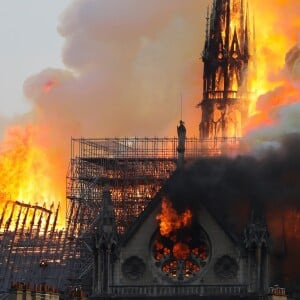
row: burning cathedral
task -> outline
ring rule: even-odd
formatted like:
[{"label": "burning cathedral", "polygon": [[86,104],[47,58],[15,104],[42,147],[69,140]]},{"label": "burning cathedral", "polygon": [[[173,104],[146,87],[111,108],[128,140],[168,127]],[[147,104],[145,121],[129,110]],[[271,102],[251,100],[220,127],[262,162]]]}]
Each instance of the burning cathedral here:
[{"label": "burning cathedral", "polygon": [[[277,276],[270,264],[272,258],[271,237],[263,211],[259,203],[249,203],[246,210],[239,206],[241,201],[232,209],[228,210],[227,203],[238,197],[226,188],[215,172],[228,163],[223,156],[236,150],[239,145],[243,126],[249,114],[249,98],[251,93],[248,82],[247,72],[254,54],[253,33],[250,29],[248,5],[242,0],[214,0],[212,8],[207,16],[206,37],[202,58],[204,63],[203,82],[203,96],[199,105],[202,115],[199,127],[199,139],[188,138],[182,119],[177,129],[178,138],[157,138],[71,139],[71,159],[67,177],[67,228],[63,231],[55,230],[57,213],[40,206],[27,206],[17,202],[7,204],[14,209],[8,214],[2,213],[0,224],[1,231],[0,278],[2,290],[10,286],[16,299],[33,292],[52,295],[60,292],[65,299],[79,299],[88,297],[94,299],[235,299],[262,299],[267,297],[270,285]],[[213,182],[218,182],[213,192],[203,193],[211,188]],[[247,194],[254,198],[259,198],[254,189]],[[27,218],[31,220],[29,230],[24,227]],[[234,184],[243,183],[240,175]],[[15,218],[15,228],[11,231],[11,224]],[[24,211],[27,217],[20,218]],[[54,222],[49,221],[54,214]]]},{"label": "burning cathedral", "polygon": [[[181,299],[199,298],[212,299],[254,298],[264,297],[268,293],[270,281],[270,238],[266,222],[259,208],[253,207],[248,223],[240,234],[231,229],[221,214],[197,194],[182,193],[183,200],[178,205],[174,191],[182,182],[185,165],[200,157],[223,155],[237,146],[243,125],[248,116],[249,96],[247,73],[251,52],[250,44],[251,36],[248,22],[249,14],[248,9],[243,0],[215,0],[211,11],[207,18],[206,39],[202,57],[204,63],[203,84],[203,98],[199,105],[203,114],[199,128],[200,140],[187,139],[183,120],[177,128],[178,139],[132,139],[103,141],[79,140],[73,142],[79,149],[79,153],[85,153],[75,165],[83,169],[71,178],[79,178],[94,164],[93,175],[88,184],[94,184],[99,190],[97,195],[102,197],[100,214],[96,216],[93,225],[95,230],[88,243],[93,259],[91,268],[92,276],[92,298],[96,299],[105,297],[123,299],[141,298],[160,299],[166,297]],[[74,160],[79,158],[75,155]]]}]

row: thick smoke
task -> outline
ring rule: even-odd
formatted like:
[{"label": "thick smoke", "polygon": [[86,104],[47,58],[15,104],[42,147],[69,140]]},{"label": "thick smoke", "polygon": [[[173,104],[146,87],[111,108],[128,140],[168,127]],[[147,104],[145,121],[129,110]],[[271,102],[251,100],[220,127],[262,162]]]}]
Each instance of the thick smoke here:
[{"label": "thick smoke", "polygon": [[[273,277],[277,282],[289,287],[300,281],[300,271],[294,262],[300,260],[300,203],[299,199],[300,163],[299,155],[300,147],[300,54],[299,45],[295,46],[300,30],[297,14],[300,8],[300,1],[253,1],[257,21],[256,25],[259,29],[257,36],[257,75],[261,82],[267,82],[265,86],[256,86],[263,91],[256,104],[257,115],[249,119],[249,129],[245,141],[249,155],[241,156],[234,158],[220,158],[202,159],[180,171],[168,182],[165,192],[172,201],[177,210],[182,211],[188,208],[195,210],[204,206],[230,231],[239,237],[248,222],[252,208],[261,209],[266,217],[272,239],[273,267]],[[264,13],[264,17],[259,16]]]},{"label": "thick smoke", "polygon": [[[24,117],[25,121],[15,120],[17,124],[30,122],[50,129],[43,135],[48,137],[52,144],[60,147],[62,155],[68,148],[68,142],[71,136],[101,137],[106,136],[154,136],[175,135],[175,125],[180,117],[180,94],[183,93],[183,117],[186,123],[189,136],[197,136],[201,112],[194,107],[201,100],[202,88],[202,64],[199,59],[204,43],[206,7],[212,4],[212,0],[167,0],[163,1],[113,0],[77,0],[72,2],[61,17],[58,30],[65,39],[65,43],[62,55],[66,69],[46,69],[25,80],[24,93],[34,106],[32,113]],[[299,26],[298,17],[299,0],[277,1],[270,0],[262,1],[255,0],[250,3],[255,11],[257,30],[257,54],[259,66],[264,65],[272,59],[271,69],[273,73],[282,65],[281,60],[287,50],[296,40]],[[268,43],[273,39],[276,43]]]},{"label": "thick smoke", "polygon": [[[173,128],[180,117],[180,92],[184,97],[184,106],[189,108],[189,118],[201,114],[194,108],[201,93],[201,64],[199,60],[203,42],[206,6],[210,2],[192,0],[183,2],[178,0],[156,1],[145,1],[127,0],[123,1],[91,0],[85,1],[79,0],[72,3],[62,16],[58,31],[65,37],[65,45],[63,51],[63,61],[69,71],[49,69],[31,77],[25,82],[24,89],[26,96],[34,102],[37,122],[47,123],[53,126],[53,131],[58,132],[63,128],[65,136],[133,136],[176,134],[174,129],[170,132],[169,124],[173,121]],[[49,83],[53,82],[52,86],[47,88]]]},{"label": "thick smoke", "polygon": [[[36,158],[31,172],[35,172],[34,168],[35,164],[50,166],[44,174],[53,184],[50,193],[58,189],[61,195],[65,195],[65,178],[70,157],[70,137],[81,137],[150,136],[176,135],[176,123],[180,117],[180,93],[182,92],[184,109],[183,116],[191,122],[195,119],[199,119],[200,112],[194,108],[198,101],[201,93],[201,73],[202,65],[199,59],[203,44],[206,7],[210,1],[188,0],[143,1],[133,0],[78,0],[72,2],[61,17],[58,29],[65,40],[62,58],[65,65],[64,69],[47,68],[27,79],[24,84],[24,94],[32,104],[33,109],[30,113],[10,120],[5,140],[14,140],[9,128],[13,125],[19,127],[23,139],[15,138],[15,146],[10,142],[12,154],[15,148],[20,147],[19,142],[30,140],[30,144],[24,142],[24,147],[38,147],[44,155]],[[64,196],[58,198],[64,202]]]},{"label": "thick smoke", "polygon": [[[35,128],[33,144],[41,147],[52,169],[47,175],[64,187],[65,177],[70,153],[69,149],[70,137],[97,137],[165,135],[175,135],[175,125],[180,117],[180,94],[183,93],[183,118],[187,126],[189,136],[197,136],[201,112],[194,107],[201,100],[202,88],[202,64],[199,59],[204,43],[206,7],[213,2],[209,0],[153,0],[149,1],[133,0],[75,0],[63,14],[58,27],[60,34],[66,39],[62,55],[65,69],[48,68],[28,78],[24,84],[25,95],[33,105],[33,111],[25,116],[20,116],[9,122],[20,126],[29,125]],[[270,73],[274,74],[282,65],[282,59],[289,48],[296,43],[299,26],[299,0],[278,1],[270,0],[263,1],[255,0],[250,2],[254,6],[257,23],[257,50],[259,67],[271,62]],[[286,62],[294,67],[289,69],[297,78],[299,74],[294,52]],[[269,79],[269,74],[262,74]],[[275,43],[268,42],[275,39]]]},{"label": "thick smoke", "polygon": [[[39,140],[43,139],[49,148],[55,148],[62,161],[68,162],[70,137],[158,136],[173,136],[177,133],[175,127],[180,117],[180,93],[183,95],[183,116],[190,136],[197,136],[200,119],[200,111],[194,107],[201,100],[202,88],[202,64],[199,58],[204,44],[206,7],[212,4],[210,0],[166,0],[162,2],[158,0],[147,1],[129,0],[77,0],[72,2],[61,17],[58,29],[65,40],[62,56],[66,69],[45,69],[27,79],[24,84],[25,95],[33,105],[33,111],[15,122],[32,123],[41,129]],[[273,44],[269,45],[263,39],[274,31],[274,23],[278,24],[284,18],[279,18],[283,11],[292,20],[299,20],[296,14],[299,4],[297,0],[291,0],[287,2],[268,0],[263,2],[254,0],[252,4],[258,21],[267,20],[259,29],[262,38],[258,39],[258,57],[266,57],[262,53],[276,54],[274,62],[279,55]],[[276,33],[276,41],[295,41],[294,24],[285,21],[285,26],[278,26]],[[287,50],[286,43],[281,45],[281,52]],[[270,11],[270,15],[266,16],[265,11]]]},{"label": "thick smoke", "polygon": [[300,283],[300,270],[294,263],[300,259],[300,184],[300,133],[287,135],[278,142],[278,148],[266,150],[260,153],[260,158],[255,158],[251,156],[241,156],[234,158],[215,158],[201,159],[189,165],[184,169],[176,173],[169,181],[164,190],[166,197],[172,201],[174,207],[181,212],[188,208],[194,211],[205,208],[230,232],[240,239],[243,230],[249,221],[252,209],[259,210],[266,218],[272,241],[271,245],[273,258],[272,276],[276,281],[272,283],[279,283],[290,287],[298,281]]},{"label": "thick smoke", "polygon": [[227,211],[229,214],[228,208],[241,204],[248,203],[253,206],[262,208],[270,203],[274,204],[277,208],[283,207],[289,203],[300,207],[299,194],[300,196],[300,187],[297,183],[300,179],[300,159],[299,155],[300,147],[300,133],[285,135],[278,143],[278,149],[271,148],[261,152],[259,157],[249,156],[239,156],[235,158],[222,157],[204,158],[187,165],[185,169],[178,172],[169,182],[166,191],[175,204],[178,210],[183,211],[189,206],[196,206],[203,203],[207,205],[215,205],[216,210],[223,214]]},{"label": "thick smoke", "polygon": [[183,1],[179,0],[153,1],[123,0],[79,0],[73,1],[62,15],[58,29],[65,40],[62,56],[66,69],[45,69],[27,79],[24,84],[24,93],[33,105],[33,111],[25,117],[27,122],[36,128],[34,138],[46,154],[54,170],[47,174],[62,186],[61,191],[65,189],[64,185],[70,154],[70,138],[83,136],[87,138],[130,136],[163,136],[176,134],[176,125],[180,117],[180,97],[181,91],[183,96],[183,117],[188,120],[187,125],[194,123],[195,135],[200,113],[195,107],[201,94],[201,74],[202,65],[199,59],[204,42],[206,8],[210,0],[201,1],[195,0]]},{"label": "thick smoke", "polygon": [[[60,147],[62,154],[66,151],[70,136],[100,137],[107,136],[172,136],[176,134],[175,125],[180,117],[180,94],[183,93],[183,118],[187,126],[189,136],[197,136],[201,112],[194,107],[201,100],[202,88],[202,64],[199,59],[204,43],[206,7],[212,4],[210,0],[195,0],[183,1],[179,0],[151,1],[125,0],[76,0],[71,3],[62,16],[58,28],[59,32],[66,39],[62,55],[66,70],[46,69],[26,80],[24,87],[25,94],[34,106],[31,116],[34,123],[49,128],[47,135],[52,144]],[[270,67],[270,74],[264,74],[267,78],[282,66],[281,61],[289,47],[294,44],[297,36],[295,28],[299,28],[297,12],[298,0],[290,0],[286,2],[269,0],[263,2],[256,0],[251,2],[257,21],[257,51],[258,63],[263,66],[272,58],[273,63]],[[283,22],[282,13],[292,22]],[[276,43],[267,43],[274,39]],[[274,31],[275,25],[278,30]]]}]

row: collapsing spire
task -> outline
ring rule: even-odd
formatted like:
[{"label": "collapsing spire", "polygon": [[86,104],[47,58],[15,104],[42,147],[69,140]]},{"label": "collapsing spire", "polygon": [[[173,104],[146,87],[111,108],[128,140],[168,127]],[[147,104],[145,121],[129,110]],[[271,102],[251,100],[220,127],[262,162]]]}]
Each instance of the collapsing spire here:
[{"label": "collapsing spire", "polygon": [[250,55],[249,52],[249,40],[250,36],[248,22],[248,3],[246,10],[244,0],[214,0],[213,7],[210,16],[210,22],[207,17],[206,39],[202,57],[204,63],[203,84],[203,98],[199,105],[202,109],[202,119],[199,128],[201,138],[232,137],[240,137],[244,121],[248,117],[249,95],[247,80],[247,73]]}]

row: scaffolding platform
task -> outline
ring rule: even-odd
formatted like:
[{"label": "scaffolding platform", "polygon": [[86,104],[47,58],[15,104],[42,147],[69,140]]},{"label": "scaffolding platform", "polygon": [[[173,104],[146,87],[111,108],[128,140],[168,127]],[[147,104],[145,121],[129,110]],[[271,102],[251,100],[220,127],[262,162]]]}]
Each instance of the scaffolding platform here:
[{"label": "scaffolding platform", "polygon": [[[94,139],[79,138],[71,140],[71,160],[67,178],[67,188],[68,208],[67,221],[73,234],[81,235],[90,225],[92,220],[100,213],[101,197],[104,187],[108,185],[112,194],[112,198],[115,208],[115,213],[119,233],[123,233],[132,222],[144,209],[149,202],[176,168],[178,156],[177,148],[178,144],[178,138],[128,138]],[[185,142],[185,151],[184,156],[186,161],[202,157],[224,155],[236,148],[240,142],[239,138],[207,139],[187,138]]]},{"label": "scaffolding platform", "polygon": [[[45,284],[56,287],[59,291],[65,291],[71,287],[88,292],[90,285],[90,276],[93,265],[93,257],[89,246],[94,233],[95,225],[101,212],[102,196],[104,189],[109,186],[114,207],[118,233],[121,236],[140,214],[176,169],[178,157],[178,138],[135,138],[89,139],[81,138],[71,140],[71,158],[67,176],[67,225],[65,230],[58,230],[56,225],[59,208],[28,204],[12,200],[1,195],[1,203],[6,203],[3,207],[0,217],[0,290],[8,291],[12,283],[37,284]],[[225,155],[236,150],[240,143],[240,139],[225,139],[203,140],[194,138],[185,140],[185,149],[184,158],[186,162],[202,157]]]}]

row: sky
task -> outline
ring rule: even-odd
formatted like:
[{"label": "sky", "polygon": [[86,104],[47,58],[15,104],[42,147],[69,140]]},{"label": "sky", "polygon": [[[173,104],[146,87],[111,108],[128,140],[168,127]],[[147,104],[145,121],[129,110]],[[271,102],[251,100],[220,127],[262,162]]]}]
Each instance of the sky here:
[{"label": "sky", "polygon": [[21,114],[31,109],[31,105],[25,98],[23,94],[23,83],[26,78],[32,74],[39,71],[47,66],[62,67],[61,52],[63,43],[63,39],[57,31],[58,18],[62,12],[70,2],[70,0],[56,0],[52,1],[42,0],[28,0],[24,1],[14,0],[2,0],[0,6],[0,34],[1,38],[0,73],[0,96],[1,102],[0,115],[10,117],[16,114]]}]

